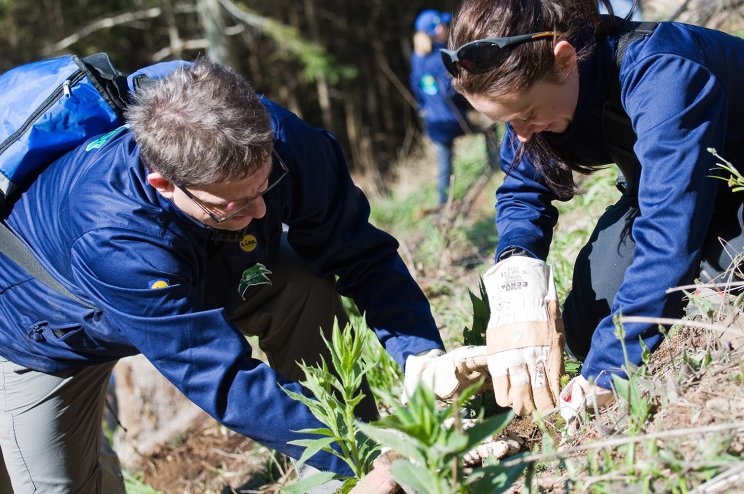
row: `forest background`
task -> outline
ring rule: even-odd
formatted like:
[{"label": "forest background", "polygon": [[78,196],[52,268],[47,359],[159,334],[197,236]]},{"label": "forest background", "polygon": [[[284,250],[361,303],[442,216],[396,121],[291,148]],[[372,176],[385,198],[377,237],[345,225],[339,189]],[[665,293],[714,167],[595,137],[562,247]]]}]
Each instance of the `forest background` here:
[{"label": "forest background", "polygon": [[424,7],[452,11],[453,3],[433,0],[422,1],[372,0],[258,0],[242,1],[218,0],[0,0],[0,72],[32,60],[68,53],[84,56],[102,51],[108,52],[119,69],[127,73],[158,61],[173,59],[192,59],[199,55],[207,55],[236,69],[252,83],[257,91],[296,113],[313,125],[330,130],[339,138],[347,154],[353,174],[370,177],[372,188],[380,188],[400,158],[410,152],[419,133],[413,99],[407,87],[408,61],[412,49],[411,38],[415,16]]}]

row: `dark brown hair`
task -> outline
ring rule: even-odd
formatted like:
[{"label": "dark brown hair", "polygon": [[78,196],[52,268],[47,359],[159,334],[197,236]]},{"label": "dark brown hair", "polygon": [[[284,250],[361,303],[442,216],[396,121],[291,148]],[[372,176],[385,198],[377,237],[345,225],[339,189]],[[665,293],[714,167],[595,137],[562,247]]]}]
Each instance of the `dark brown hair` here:
[{"label": "dark brown hair", "polygon": [[[535,83],[542,80],[557,82],[553,50],[554,44],[559,40],[573,40],[582,35],[583,44],[577,53],[578,62],[592,55],[597,41],[615,29],[615,25],[600,16],[599,5],[601,1],[609,13],[613,13],[609,0],[464,0],[451,23],[449,46],[454,49],[474,40],[491,37],[504,37],[544,31],[553,31],[557,33],[555,37],[526,43],[516,46],[504,63],[490,71],[480,74],[471,74],[463,70],[453,82],[455,89],[464,94],[498,98],[508,94],[517,94],[525,92]],[[535,133],[525,145],[512,144],[517,146],[513,167],[527,153],[553,191],[561,197],[568,198],[577,191],[571,172],[589,173],[595,168],[578,162],[559,147],[551,145],[541,133]]]}]

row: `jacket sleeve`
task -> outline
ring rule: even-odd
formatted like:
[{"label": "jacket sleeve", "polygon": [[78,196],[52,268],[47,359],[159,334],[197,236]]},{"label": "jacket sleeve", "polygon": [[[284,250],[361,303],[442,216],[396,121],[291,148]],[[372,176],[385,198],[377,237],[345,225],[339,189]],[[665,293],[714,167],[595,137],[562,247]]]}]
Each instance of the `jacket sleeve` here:
[{"label": "jacket sleeve", "polygon": [[[242,335],[226,319],[222,309],[206,310],[202,308],[194,262],[188,257],[189,249],[170,245],[157,245],[157,241],[138,232],[107,229],[90,232],[79,239],[74,246],[72,264],[75,280],[102,311],[106,326],[119,333],[114,339],[127,340],[143,354],[162,374],[192,401],[222,424],[263,444],[298,459],[305,448],[286,444],[292,440],[312,436],[297,434],[297,430],[324,427],[303,404],[289,398],[282,388],[301,392],[300,386],[283,379],[268,366],[251,357],[251,349]],[[348,466],[332,454],[320,452],[307,462],[320,469],[345,474],[351,473]]]},{"label": "jacket sleeve", "polygon": [[[634,150],[642,166],[638,193],[640,214],[635,220],[632,233],[636,245],[633,262],[627,271],[611,307],[612,315],[658,317],[678,317],[683,297],[680,292],[664,293],[667,289],[691,282],[699,265],[701,251],[712,216],[717,190],[722,182],[708,176],[715,163],[707,148],[722,149],[726,133],[728,98],[720,81],[701,64],[677,55],[656,54],[639,61],[621,72],[622,98],[638,138]],[[596,378],[601,386],[610,387],[612,373],[623,375],[625,364],[621,342],[615,337],[615,327],[611,316],[602,320],[595,332],[582,372],[583,376]],[[641,364],[642,349],[639,338],[653,351],[660,343],[662,338],[655,324],[625,323],[625,341],[630,365]]]},{"label": "jacket sleeve", "polygon": [[365,195],[353,183],[339,145],[333,136],[325,131],[311,128],[298,119],[291,118],[282,122],[277,145],[290,168],[289,193],[291,200],[283,222],[288,225],[288,240],[294,249],[318,276],[337,276],[337,290],[343,295],[353,299],[384,347],[403,368],[407,356],[443,346],[426,298],[412,277],[397,251],[398,243],[393,237],[375,227],[369,221],[370,207]]},{"label": "jacket sleeve", "polygon": [[501,165],[505,175],[503,183],[498,189],[496,195],[496,223],[499,236],[496,259],[509,247],[520,247],[536,258],[546,260],[552,238],[552,232],[558,218],[558,211],[551,203],[558,198],[545,184],[534,166],[526,156],[517,164],[513,165],[517,141],[511,126],[507,124],[501,147]]}]

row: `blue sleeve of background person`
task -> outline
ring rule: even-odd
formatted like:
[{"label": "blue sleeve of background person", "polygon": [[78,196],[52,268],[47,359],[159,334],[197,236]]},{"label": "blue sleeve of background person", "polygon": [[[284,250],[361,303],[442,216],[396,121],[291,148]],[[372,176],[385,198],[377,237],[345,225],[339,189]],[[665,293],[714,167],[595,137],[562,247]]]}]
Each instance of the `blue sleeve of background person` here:
[{"label": "blue sleeve of background person", "polygon": [[[699,265],[701,251],[712,216],[719,180],[709,177],[716,161],[706,150],[709,146],[722,150],[727,130],[728,97],[720,80],[698,61],[675,55],[655,54],[628,65],[624,62],[621,74],[622,99],[638,136],[634,150],[642,165],[639,190],[640,216],[635,220],[632,232],[636,245],[634,259],[612,304],[612,315],[658,317],[678,317],[682,301],[681,291],[666,295],[665,290],[691,282]],[[590,350],[581,373],[587,378],[596,378],[601,386],[610,387],[612,373],[624,375],[621,368],[625,365],[621,343],[616,338],[612,317],[606,317],[599,325],[594,334]],[[642,350],[639,338],[652,350],[659,346],[662,338],[655,324],[625,323],[625,342],[631,364],[640,365]],[[629,47],[626,57],[632,59],[634,55]]]},{"label": "blue sleeve of background person", "polygon": [[501,147],[501,165],[506,177],[496,193],[496,222],[499,238],[496,260],[507,247],[520,247],[536,258],[546,260],[552,238],[552,233],[558,217],[558,212],[551,202],[557,198],[544,183],[534,166],[524,157],[516,166],[512,166],[517,141],[511,126],[507,124]]},{"label": "blue sleeve of background person", "polygon": [[362,191],[353,184],[342,150],[334,137],[324,130],[314,129],[289,112],[277,110],[274,105],[273,117],[277,139],[276,147],[291,170],[284,187],[292,190],[286,194],[291,198],[283,220],[288,226],[288,242],[318,276],[338,276],[337,288],[340,293],[353,299],[382,344],[402,367],[408,355],[444,347],[426,299],[397,252],[398,242],[391,236],[369,223],[370,206]]},{"label": "blue sleeve of background person", "polygon": [[[75,243],[71,260],[76,283],[103,311],[104,317],[163,374],[171,382],[192,401],[222,424],[263,444],[298,459],[305,448],[286,444],[292,440],[311,437],[293,432],[304,429],[323,427],[305,406],[287,396],[280,387],[300,392],[300,385],[282,380],[269,366],[251,358],[251,349],[243,336],[228,322],[222,309],[204,310],[184,249],[169,248],[137,231],[107,229],[88,232]],[[351,474],[348,466],[330,453],[318,453],[307,462],[322,470]],[[169,286],[157,289],[147,288],[152,280],[168,280]]]}]

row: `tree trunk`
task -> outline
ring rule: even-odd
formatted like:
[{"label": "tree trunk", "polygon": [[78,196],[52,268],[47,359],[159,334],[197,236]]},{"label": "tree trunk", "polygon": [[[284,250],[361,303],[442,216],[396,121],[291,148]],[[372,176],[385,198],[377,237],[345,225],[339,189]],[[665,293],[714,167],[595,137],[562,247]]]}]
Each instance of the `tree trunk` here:
[{"label": "tree trunk", "polygon": [[[332,128],[332,114],[330,102],[328,83],[325,76],[321,75],[316,80],[316,88],[318,96],[318,103],[320,107],[323,126],[328,129]],[[304,0],[306,18],[309,27],[311,39],[316,44],[321,45],[321,39],[319,31],[315,8],[315,4],[314,0]]]},{"label": "tree trunk", "polygon": [[200,19],[205,36],[208,42],[207,55],[215,62],[233,67],[236,66],[233,59],[228,41],[225,35],[225,23],[221,8],[218,0],[198,0],[198,9]]}]

